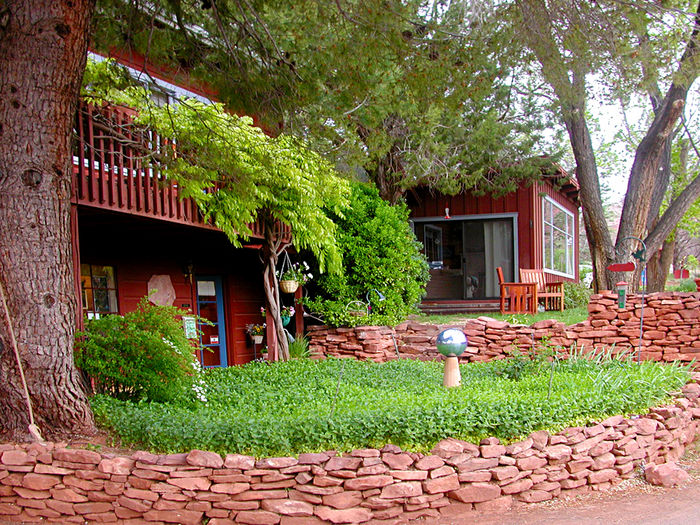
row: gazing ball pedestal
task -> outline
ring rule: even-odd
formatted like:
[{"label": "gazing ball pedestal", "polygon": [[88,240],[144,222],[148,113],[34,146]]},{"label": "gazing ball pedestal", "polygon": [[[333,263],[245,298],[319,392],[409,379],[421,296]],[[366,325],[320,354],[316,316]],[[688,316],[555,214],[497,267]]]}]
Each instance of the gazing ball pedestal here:
[{"label": "gazing ball pedestal", "polygon": [[460,329],[451,328],[442,331],[437,335],[436,345],[438,352],[446,357],[444,368],[443,386],[449,388],[461,386],[461,375],[458,363],[458,356],[464,352],[468,343],[466,335]]}]

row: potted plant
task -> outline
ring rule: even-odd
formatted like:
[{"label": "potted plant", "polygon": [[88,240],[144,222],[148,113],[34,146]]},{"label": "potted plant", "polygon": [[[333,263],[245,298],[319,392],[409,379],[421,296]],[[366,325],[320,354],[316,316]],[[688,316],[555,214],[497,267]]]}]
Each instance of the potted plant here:
[{"label": "potted plant", "polygon": [[264,360],[268,360],[269,354],[269,350],[267,346],[265,346],[261,351],[261,358]]},{"label": "potted plant", "polygon": [[303,262],[291,264],[287,269],[278,276],[280,288],[284,293],[294,293],[300,285],[304,285],[314,277],[309,271],[309,266],[304,260]]},{"label": "potted plant", "polygon": [[265,323],[261,324],[250,324],[246,325],[246,332],[250,335],[252,339],[254,344],[258,344],[262,343],[265,331],[266,325]]},{"label": "potted plant", "polygon": [[281,310],[280,315],[282,322],[283,326],[287,326],[295,312],[295,308],[292,306],[286,307],[288,306],[283,306]]}]

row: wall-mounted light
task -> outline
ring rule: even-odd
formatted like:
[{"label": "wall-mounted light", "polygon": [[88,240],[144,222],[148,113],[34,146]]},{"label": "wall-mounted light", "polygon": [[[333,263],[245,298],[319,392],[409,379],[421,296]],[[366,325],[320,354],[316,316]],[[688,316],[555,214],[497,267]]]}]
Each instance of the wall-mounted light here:
[{"label": "wall-mounted light", "polygon": [[193,282],[193,264],[190,260],[183,269],[183,273],[186,281],[189,281],[191,285]]},{"label": "wall-mounted light", "polygon": [[445,209],[445,214],[444,219],[451,219],[450,213],[450,209],[448,207],[446,208]]}]

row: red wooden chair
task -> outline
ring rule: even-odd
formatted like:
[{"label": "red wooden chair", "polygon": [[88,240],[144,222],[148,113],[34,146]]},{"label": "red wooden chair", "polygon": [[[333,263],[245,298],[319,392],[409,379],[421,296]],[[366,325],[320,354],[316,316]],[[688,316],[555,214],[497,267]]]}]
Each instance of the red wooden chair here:
[{"label": "red wooden chair", "polygon": [[537,283],[528,283],[504,282],[503,269],[497,266],[496,271],[498,276],[500,288],[500,310],[502,314],[511,313],[536,313],[538,300]]},{"label": "red wooden chair", "polygon": [[544,271],[540,269],[520,269],[520,280],[523,282],[536,283],[537,287],[537,296],[538,300],[544,299],[545,310],[564,310],[564,282],[546,282]]}]

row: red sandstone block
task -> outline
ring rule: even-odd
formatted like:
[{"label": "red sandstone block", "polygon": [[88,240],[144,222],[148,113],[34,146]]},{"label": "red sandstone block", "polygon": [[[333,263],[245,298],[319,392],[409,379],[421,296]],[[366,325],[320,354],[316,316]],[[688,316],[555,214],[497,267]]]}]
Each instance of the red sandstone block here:
[{"label": "red sandstone block", "polygon": [[369,509],[362,507],[358,507],[341,510],[323,506],[315,508],[315,513],[320,519],[329,521],[333,523],[361,523],[371,520],[372,514]]},{"label": "red sandstone block", "polygon": [[251,456],[248,456],[236,454],[227,454],[224,463],[225,468],[234,469],[249,470],[255,467],[255,458]]},{"label": "red sandstone block", "polygon": [[386,453],[381,456],[384,463],[388,465],[392,470],[405,470],[414,463],[414,461],[409,454],[405,453],[394,454],[392,453]]},{"label": "red sandstone block", "polygon": [[358,457],[347,456],[343,457],[333,457],[329,459],[324,468],[327,472],[342,470],[357,470],[362,463],[362,459]]},{"label": "red sandstone block", "polygon": [[364,499],[362,493],[359,491],[345,491],[336,494],[323,496],[322,501],[324,505],[338,509],[344,509],[354,507],[360,505]]},{"label": "red sandstone block", "polygon": [[501,496],[501,488],[494,484],[488,483],[473,483],[462,488],[449,492],[448,495],[451,498],[464,503],[474,503],[492,500],[500,496]]},{"label": "red sandstone block", "polygon": [[59,448],[53,451],[53,456],[55,460],[75,463],[84,464],[99,464],[103,457],[98,453],[93,451],[80,449],[73,449]]},{"label": "red sandstone block", "polygon": [[306,502],[287,499],[276,499],[272,500],[262,500],[262,507],[263,511],[268,511],[283,515],[298,517],[311,516],[315,513],[312,505]]},{"label": "red sandstone block", "polygon": [[[394,481],[393,477],[389,475],[376,475],[372,476],[365,476],[347,480],[344,485],[346,490],[365,490],[375,488],[381,488],[393,483]],[[299,486],[298,489],[302,489]]]},{"label": "red sandstone block", "polygon": [[[150,510],[144,514],[144,518],[148,521],[159,521],[169,523],[174,523],[182,525],[200,525],[204,512],[184,510]],[[244,523],[251,523],[249,522],[241,522]]]},{"label": "red sandstone block", "polygon": [[423,490],[420,482],[414,481],[410,481],[406,482],[401,482],[386,486],[382,489],[381,498],[387,499],[402,498],[406,498],[416,496],[420,496],[423,492]]},{"label": "red sandstone block", "polygon": [[426,493],[431,494],[444,493],[459,489],[459,477],[455,474],[423,481],[423,488]]}]

